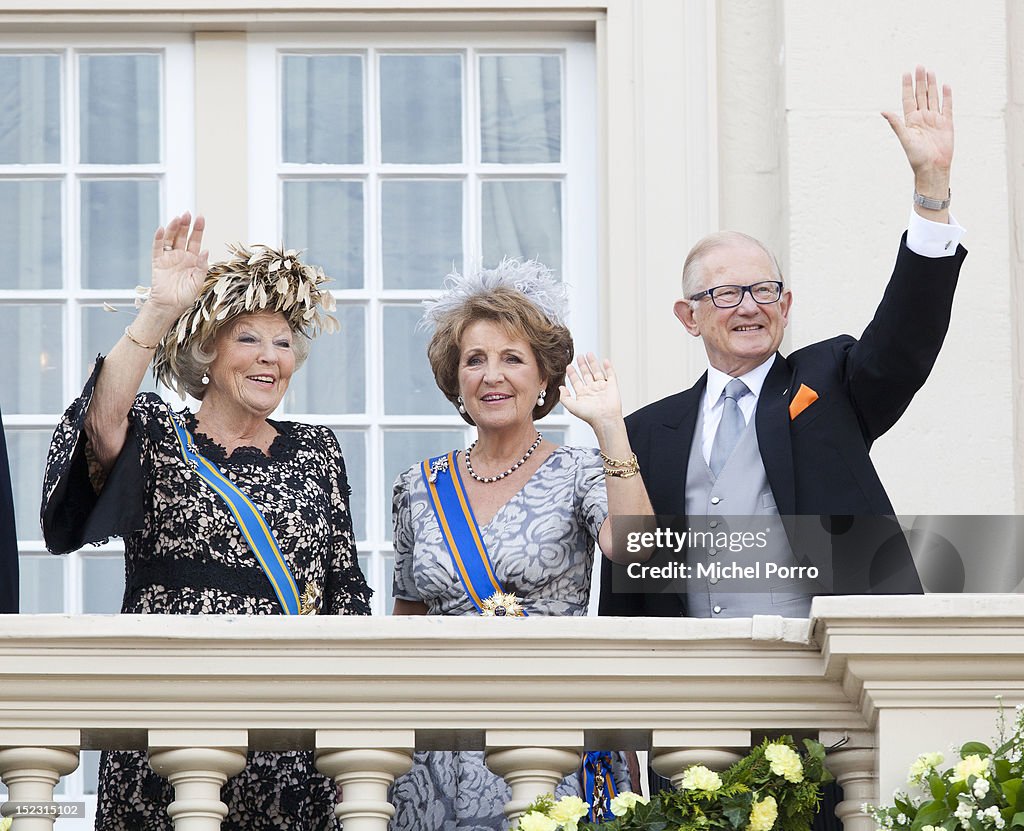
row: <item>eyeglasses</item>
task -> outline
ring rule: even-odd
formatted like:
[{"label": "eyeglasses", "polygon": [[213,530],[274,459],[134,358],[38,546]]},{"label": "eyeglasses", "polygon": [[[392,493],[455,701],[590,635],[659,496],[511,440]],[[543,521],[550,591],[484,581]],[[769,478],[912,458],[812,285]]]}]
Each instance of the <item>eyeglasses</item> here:
[{"label": "eyeglasses", "polygon": [[689,300],[698,300],[709,297],[717,308],[730,308],[740,305],[743,299],[744,293],[749,293],[757,304],[765,305],[778,302],[781,296],[783,285],[781,281],[768,280],[748,285],[726,285],[716,286],[691,296]]}]

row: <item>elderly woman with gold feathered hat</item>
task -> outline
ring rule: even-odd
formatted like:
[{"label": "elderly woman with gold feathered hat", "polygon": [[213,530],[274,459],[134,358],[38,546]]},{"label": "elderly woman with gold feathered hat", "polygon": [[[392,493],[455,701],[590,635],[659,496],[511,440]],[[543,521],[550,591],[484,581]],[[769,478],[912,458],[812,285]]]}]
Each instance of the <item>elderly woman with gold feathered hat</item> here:
[{"label": "elderly woman with gold feathered hat", "polygon": [[[259,246],[233,248],[229,260],[208,267],[208,254],[201,249],[205,221],[185,213],[157,231],[153,241],[151,286],[140,310],[106,358],[99,358],[82,394],[69,409],[54,434],[45,475],[42,520],[47,548],[59,554],[115,536],[124,536],[126,573],[123,613],[200,614],[368,614],[369,590],[357,565],[344,460],[336,438],[329,428],[272,420],[293,375],[307,356],[312,335],[336,328],[322,270],[300,262],[296,253]],[[243,772],[228,781],[222,795],[229,808],[223,829],[337,829],[333,783],[316,772],[310,754],[254,752]],[[150,769],[144,752],[107,752],[101,763],[96,827],[111,831],[173,828],[165,810],[173,798],[169,784]],[[197,410],[174,410],[155,393],[137,393],[150,363],[159,381],[202,402]]]}]

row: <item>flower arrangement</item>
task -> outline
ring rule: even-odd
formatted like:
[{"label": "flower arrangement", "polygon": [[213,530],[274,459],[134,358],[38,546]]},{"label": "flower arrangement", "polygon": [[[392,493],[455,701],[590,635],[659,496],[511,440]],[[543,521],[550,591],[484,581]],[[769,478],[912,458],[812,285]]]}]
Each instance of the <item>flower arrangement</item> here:
[{"label": "flower arrangement", "polygon": [[892,806],[863,805],[862,810],[874,819],[880,831],[1005,831],[1024,826],[1024,707],[1017,705],[1012,733],[1006,736],[1006,717],[1000,700],[997,747],[994,751],[986,744],[971,741],[954,751],[960,758],[952,767],[940,772],[945,756],[940,752],[922,753],[912,764],[908,773],[908,784],[913,792],[896,791]]},{"label": "flower arrangement", "polygon": [[615,818],[602,824],[582,822],[590,807],[580,797],[564,797],[556,802],[549,794],[535,801],[520,819],[515,831],[660,831],[664,829],[693,831],[807,831],[816,812],[823,784],[833,779],[824,766],[825,750],[819,742],[804,740],[804,752],[799,752],[791,737],[786,736],[761,743],[742,759],[720,774],[700,765],[694,765],[684,771],[679,790],[663,791],[649,799],[630,792],[621,793],[611,800],[610,809]]},{"label": "flower arrangement", "polygon": [[0,831],[7,831],[11,828],[12,822],[12,818],[0,818]]}]

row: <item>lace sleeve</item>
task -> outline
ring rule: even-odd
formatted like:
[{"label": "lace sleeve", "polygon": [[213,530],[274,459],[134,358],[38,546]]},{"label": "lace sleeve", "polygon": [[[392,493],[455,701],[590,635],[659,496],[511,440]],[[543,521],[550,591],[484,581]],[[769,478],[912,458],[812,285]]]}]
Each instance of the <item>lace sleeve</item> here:
[{"label": "lace sleeve", "polygon": [[143,527],[144,495],[146,491],[141,448],[142,444],[141,429],[148,421],[149,411],[162,406],[158,397],[151,394],[138,396],[129,415],[130,427],[123,449],[105,479],[90,468],[90,455],[83,427],[86,413],[93,397],[96,381],[102,369],[103,357],[98,357],[94,369],[81,394],[70,406],[55,430],[48,453],[44,477],[41,522],[47,548],[54,554],[63,554],[77,549],[87,543],[99,543],[115,536],[123,537]]},{"label": "lace sleeve", "polygon": [[332,489],[331,493],[332,521],[332,535],[331,556],[327,578],[324,614],[343,615],[371,615],[370,600],[372,593],[359,566],[349,502],[350,489],[341,448],[333,432],[324,427],[328,457],[331,461]]}]

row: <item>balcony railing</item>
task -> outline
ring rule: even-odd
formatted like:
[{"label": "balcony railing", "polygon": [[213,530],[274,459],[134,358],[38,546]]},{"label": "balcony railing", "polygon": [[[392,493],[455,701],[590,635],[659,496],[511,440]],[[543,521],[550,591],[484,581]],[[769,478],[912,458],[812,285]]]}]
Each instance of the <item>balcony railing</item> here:
[{"label": "balcony railing", "polygon": [[[109,748],[148,750],[153,767],[173,782],[176,798],[170,809],[177,831],[214,831],[224,816],[220,785],[244,765],[246,749],[313,749],[319,769],[342,785],[344,798],[336,808],[348,831],[383,831],[392,813],[386,789],[410,765],[413,749],[486,749],[490,766],[511,784],[510,818],[576,766],[582,747],[649,750],[654,768],[676,781],[694,761],[722,769],[765,734],[811,735],[834,746],[827,763],[846,793],[837,811],[849,831],[874,829],[858,807],[902,785],[908,765],[919,752],[992,735],[997,693],[1009,703],[1024,700],[1024,598],[1019,595],[935,595],[919,597],[817,598],[809,620],[763,617],[729,620],[575,618],[400,618],[111,616],[0,616],[0,773],[13,801],[50,802],[57,779],[77,767],[79,751]],[[53,820],[45,817],[18,818],[14,831],[50,831]]]}]

